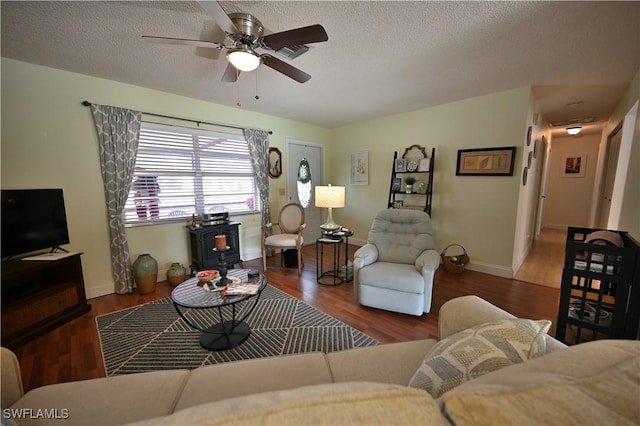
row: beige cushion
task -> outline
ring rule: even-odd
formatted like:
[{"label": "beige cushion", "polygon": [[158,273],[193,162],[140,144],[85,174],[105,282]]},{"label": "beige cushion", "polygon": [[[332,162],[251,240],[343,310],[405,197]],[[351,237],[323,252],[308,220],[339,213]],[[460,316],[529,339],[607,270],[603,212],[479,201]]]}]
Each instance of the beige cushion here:
[{"label": "beige cushion", "polygon": [[[171,370],[118,376],[44,386],[30,391],[10,408],[15,409],[32,409],[34,413],[39,409],[57,410],[61,418],[54,420],[43,417],[31,416],[17,422],[21,425],[117,425],[172,413],[176,403],[190,373],[186,370]],[[68,418],[64,418],[63,408],[67,410]]]},{"label": "beige cushion", "polygon": [[332,379],[325,355],[321,352],[316,353],[307,353],[238,361],[207,366],[193,370],[176,407],[177,410],[208,402],[263,392],[287,389],[314,384],[330,383]]},{"label": "beige cushion", "polygon": [[330,425],[387,425],[394,424],[445,425],[449,424],[442,418],[437,402],[423,391],[395,385],[359,382],[317,385],[282,391],[258,394],[201,405],[177,412],[170,416],[158,419],[150,419],[136,424],[136,426],[147,425],[196,425],[200,424],[217,425],[241,424],[246,425],[262,424],[283,425],[321,424]]},{"label": "beige cushion", "polygon": [[[297,240],[298,236],[297,234],[275,234],[270,236],[265,239],[265,245],[277,247],[296,247]],[[301,246],[304,242],[304,239],[300,236],[300,242]]]},{"label": "beige cushion", "polygon": [[2,408],[8,407],[20,398],[24,393],[19,363],[15,354],[9,349],[2,347],[0,350],[1,370],[0,368],[2,385],[1,388],[1,404]]},{"label": "beige cushion", "polygon": [[[442,305],[439,312],[439,338],[443,339],[451,335],[476,325],[495,320],[502,319],[512,319],[516,317],[508,312],[503,310],[483,299],[474,295],[468,295],[449,300]],[[566,348],[566,345],[562,343],[547,334],[545,338],[546,352]],[[464,315],[459,314],[464,311]]]},{"label": "beige cushion", "polygon": [[426,356],[423,363],[418,369],[410,381],[408,386],[425,389],[435,398],[469,380],[516,363],[545,354],[545,335],[551,324],[549,320],[502,319],[485,323],[454,334],[436,344]]},{"label": "beige cushion", "polygon": [[421,340],[378,345],[328,353],[326,356],[329,362],[332,374],[335,382],[342,382],[365,381],[406,385],[422,362],[426,353],[438,342],[432,339]]},{"label": "beige cushion", "polygon": [[502,424],[535,425],[640,425],[640,342],[621,340],[600,340],[594,342],[581,344],[551,353],[539,358],[506,368],[464,384],[442,396],[441,401],[447,414],[455,425],[497,425]]}]

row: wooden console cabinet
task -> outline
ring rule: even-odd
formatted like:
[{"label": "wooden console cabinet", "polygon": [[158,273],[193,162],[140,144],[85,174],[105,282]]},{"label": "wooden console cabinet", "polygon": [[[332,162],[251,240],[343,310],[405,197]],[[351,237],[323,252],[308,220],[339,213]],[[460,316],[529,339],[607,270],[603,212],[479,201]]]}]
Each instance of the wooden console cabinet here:
[{"label": "wooden console cabinet", "polygon": [[91,306],[87,302],[85,293],[80,252],[58,260],[18,260],[3,263],[1,287],[2,295],[2,332],[2,346],[14,347],[45,333],[91,310]]},{"label": "wooden console cabinet", "polygon": [[240,222],[231,222],[223,224],[199,227],[197,228],[189,227],[191,254],[191,273],[198,271],[217,268],[220,264],[220,253],[215,251],[215,235],[225,235],[229,250],[225,253],[225,257],[228,268],[233,268],[236,264],[242,267],[242,261],[240,255],[239,230]]}]

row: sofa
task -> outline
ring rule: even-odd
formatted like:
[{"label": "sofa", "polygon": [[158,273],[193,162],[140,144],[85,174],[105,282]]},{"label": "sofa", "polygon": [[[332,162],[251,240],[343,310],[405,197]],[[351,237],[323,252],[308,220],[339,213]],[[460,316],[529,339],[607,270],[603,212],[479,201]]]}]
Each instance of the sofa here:
[{"label": "sofa", "polygon": [[[409,386],[419,376],[418,371],[435,358],[428,356],[438,348],[444,349],[472,329],[483,329],[484,325],[504,321],[520,321],[510,314],[475,296],[465,296],[445,302],[439,313],[439,341],[429,339],[359,348],[331,353],[309,353],[217,364],[192,370],[160,371],[119,376],[45,386],[23,393],[19,364],[14,354],[3,347],[1,356],[3,424],[150,425],[238,424],[430,424],[438,425],[517,424],[640,424],[640,345],[637,341],[603,340],[567,347],[544,332],[536,336],[536,348],[543,351],[534,358],[507,366],[500,365],[495,371],[453,385],[436,399],[423,389]],[[464,343],[464,347],[480,353],[480,347]],[[486,368],[493,361],[481,363]],[[493,339],[491,331],[485,338]]]}]

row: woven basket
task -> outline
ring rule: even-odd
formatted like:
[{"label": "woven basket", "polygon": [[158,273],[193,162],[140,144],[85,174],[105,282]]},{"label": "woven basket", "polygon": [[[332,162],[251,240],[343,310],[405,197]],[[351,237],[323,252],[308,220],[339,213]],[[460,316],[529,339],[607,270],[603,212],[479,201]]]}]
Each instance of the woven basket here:
[{"label": "woven basket", "polygon": [[[450,244],[443,250],[441,254],[442,262],[445,268],[448,272],[455,273],[462,273],[469,262],[469,257],[464,247],[458,244]],[[455,255],[446,255],[447,250],[454,246],[461,247],[463,254]]]}]

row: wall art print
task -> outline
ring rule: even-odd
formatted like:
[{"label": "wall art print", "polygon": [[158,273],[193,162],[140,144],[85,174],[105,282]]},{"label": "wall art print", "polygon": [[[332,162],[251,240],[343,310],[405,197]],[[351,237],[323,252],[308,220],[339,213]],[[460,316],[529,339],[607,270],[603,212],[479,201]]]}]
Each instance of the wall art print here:
[{"label": "wall art print", "polygon": [[512,147],[472,149],[462,150],[458,150],[457,166],[456,171],[456,176],[513,176],[515,160],[515,156],[516,146]]},{"label": "wall art print", "polygon": [[355,153],[351,154],[351,162],[350,185],[368,185],[369,168],[369,164],[368,151],[362,151]]},{"label": "wall art print", "polygon": [[587,154],[576,154],[562,157],[561,169],[561,173],[560,177],[567,178],[584,178],[587,165]]}]

